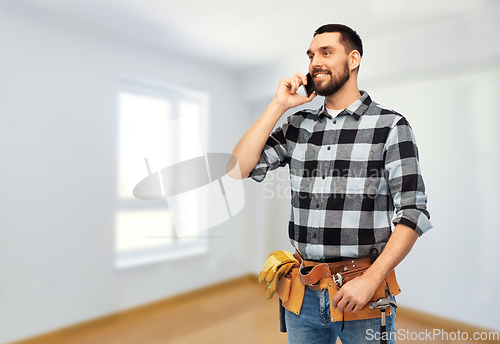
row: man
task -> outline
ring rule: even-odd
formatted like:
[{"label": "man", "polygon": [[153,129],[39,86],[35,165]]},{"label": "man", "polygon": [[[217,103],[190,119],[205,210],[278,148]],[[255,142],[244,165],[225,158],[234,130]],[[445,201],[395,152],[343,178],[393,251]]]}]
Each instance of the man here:
[{"label": "man", "polygon": [[[372,246],[386,242],[385,248],[374,262],[359,276],[335,289],[305,288],[300,311],[285,313],[289,343],[335,343],[338,335],[344,344],[369,342],[380,329],[380,312],[375,316],[366,312],[367,303],[374,298],[376,291],[388,285],[387,278],[410,251],[417,238],[432,227],[426,207],[427,200],[418,162],[418,152],[411,127],[403,116],[372,101],[367,92],[358,90],[357,79],[363,50],[360,36],[346,25],[328,24],[317,29],[307,52],[310,61],[309,68],[316,94],[304,97],[297,93],[300,86],[307,84],[307,77],[300,73],[280,81],[275,97],[260,118],[245,134],[234,149],[233,154],[237,159],[242,178],[250,177],[261,182],[268,171],[288,164],[290,169],[292,207],[289,228],[290,243],[308,264],[327,263],[368,257]],[[272,132],[278,120],[287,110],[309,102],[318,95],[326,98],[321,109],[300,111],[287,118],[287,123]],[[395,312],[388,317],[388,330],[395,332]],[[390,290],[390,297],[400,291]],[[333,316],[338,311],[342,318]],[[394,342],[394,336],[390,336],[389,342]]]}]

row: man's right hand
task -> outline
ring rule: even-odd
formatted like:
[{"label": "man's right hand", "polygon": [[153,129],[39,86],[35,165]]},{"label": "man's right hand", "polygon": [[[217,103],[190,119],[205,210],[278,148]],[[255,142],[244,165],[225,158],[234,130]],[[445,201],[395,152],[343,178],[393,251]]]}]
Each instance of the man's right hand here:
[{"label": "man's right hand", "polygon": [[275,97],[273,101],[287,110],[306,103],[312,101],[316,97],[316,93],[312,93],[309,97],[304,96],[300,96],[297,92],[300,86],[307,84],[307,78],[304,74],[300,73],[296,73],[292,78],[286,79],[281,80],[278,87]]},{"label": "man's right hand", "polygon": [[314,93],[308,97],[301,96],[296,92],[300,86],[307,83],[307,77],[300,73],[296,73],[292,78],[281,80],[274,99],[273,99],[257,122],[255,122],[240,140],[234,149],[232,154],[237,160],[237,165],[233,162],[228,162],[228,175],[235,179],[239,179],[246,178],[258,162],[264,146],[277,122],[287,110],[311,101],[317,95]]}]

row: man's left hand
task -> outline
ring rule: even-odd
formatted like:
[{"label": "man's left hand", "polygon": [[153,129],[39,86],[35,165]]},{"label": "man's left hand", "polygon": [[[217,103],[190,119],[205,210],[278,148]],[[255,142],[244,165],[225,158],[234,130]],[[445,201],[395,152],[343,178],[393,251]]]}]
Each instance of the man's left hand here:
[{"label": "man's left hand", "polygon": [[356,313],[360,311],[362,307],[366,305],[368,301],[372,298],[379,284],[368,276],[363,275],[354,279],[343,285],[340,289],[334,296],[332,300],[332,308],[338,308],[339,312],[343,313],[343,311]]}]

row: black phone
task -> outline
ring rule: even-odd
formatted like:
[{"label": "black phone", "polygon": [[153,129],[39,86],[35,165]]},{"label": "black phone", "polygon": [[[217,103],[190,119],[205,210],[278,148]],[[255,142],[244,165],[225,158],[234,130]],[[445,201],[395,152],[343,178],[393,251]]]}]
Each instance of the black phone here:
[{"label": "black phone", "polygon": [[307,83],[304,87],[307,97],[309,97],[314,91],[315,93],[314,83],[310,74],[311,73],[307,73],[306,75],[307,79]]}]

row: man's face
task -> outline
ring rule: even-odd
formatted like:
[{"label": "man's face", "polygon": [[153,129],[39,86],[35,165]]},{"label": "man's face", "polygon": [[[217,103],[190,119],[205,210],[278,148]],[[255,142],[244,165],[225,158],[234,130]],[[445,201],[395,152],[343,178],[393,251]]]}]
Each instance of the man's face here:
[{"label": "man's face", "polygon": [[350,77],[350,72],[348,64],[348,60],[349,56],[346,52],[344,46],[339,43],[340,34],[335,32],[333,33],[324,33],[315,36],[312,41],[307,54],[310,60],[309,71],[313,80],[317,94],[323,96],[329,96],[333,94],[343,87]]}]

